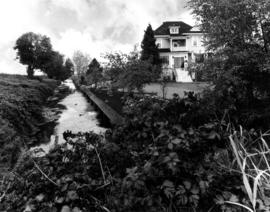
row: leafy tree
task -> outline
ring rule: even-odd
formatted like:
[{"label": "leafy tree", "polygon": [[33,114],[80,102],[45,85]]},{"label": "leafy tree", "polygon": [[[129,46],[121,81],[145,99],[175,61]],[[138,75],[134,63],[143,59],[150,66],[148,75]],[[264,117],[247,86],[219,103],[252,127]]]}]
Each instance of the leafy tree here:
[{"label": "leafy tree", "polygon": [[120,75],[126,71],[126,67],[125,65],[127,61],[127,55],[119,52],[115,52],[117,53],[112,53],[105,55],[105,59],[109,60],[108,61],[108,63],[105,68],[105,76],[108,80],[112,82],[112,84],[116,84],[119,79]]},{"label": "leafy tree", "polygon": [[50,54],[52,50],[52,46],[50,40],[51,39],[46,36],[42,35],[33,33],[34,32],[29,32],[24,34],[18,38],[14,47],[15,50],[17,50],[17,57],[19,60],[23,65],[27,65],[27,73],[30,78],[32,78],[34,74],[34,70],[39,69],[44,72],[44,68],[50,59]]},{"label": "leafy tree", "polygon": [[194,12],[201,24],[201,29],[206,32],[205,44],[209,50],[215,53],[207,62],[205,72],[212,76],[219,95],[226,96],[230,98],[239,99],[235,102],[237,107],[244,105],[250,107],[254,106],[255,99],[260,99],[270,94],[270,86],[269,82],[270,78],[269,44],[269,40],[266,35],[269,35],[270,29],[270,23],[269,14],[270,2],[265,0],[260,1],[250,0],[220,0],[222,1],[208,0],[203,1],[197,0],[191,0],[189,3]]},{"label": "leafy tree", "polygon": [[73,75],[74,73],[74,65],[71,60],[70,58],[67,58],[64,65],[62,78],[63,80],[67,79]]},{"label": "leafy tree", "polygon": [[74,71],[74,67],[72,62],[70,59],[64,60],[64,56],[58,52],[56,51],[52,51],[50,61],[46,64],[44,73],[45,72],[49,78],[53,78],[61,81],[65,80],[71,76],[73,76],[72,75]]},{"label": "leafy tree", "polygon": [[159,55],[159,53],[158,48],[156,44],[156,40],[154,36],[154,32],[151,25],[149,24],[145,32],[144,37],[141,44],[142,51],[141,54],[141,60],[150,60],[150,62],[154,65],[160,65],[161,61]]},{"label": "leafy tree", "polygon": [[89,55],[82,52],[78,50],[79,51],[75,51],[73,55],[74,68],[75,68],[76,74],[80,76],[85,74],[87,70],[89,64],[91,60],[90,56]]},{"label": "leafy tree", "polygon": [[97,58],[94,58],[89,65],[86,73],[86,76],[88,83],[92,84],[96,84],[94,85],[97,86],[98,82],[102,80],[103,78],[103,74],[102,76],[103,69],[100,65],[100,63],[95,59]]},{"label": "leafy tree", "polygon": [[158,78],[159,76],[157,69],[157,66],[152,65],[149,60],[144,61],[140,59],[138,52],[132,52],[129,54],[116,53],[114,54],[109,54],[105,57],[109,60],[108,66],[107,64],[105,75],[111,80],[113,85],[120,88],[126,88],[130,91],[136,89],[140,92],[144,85]]}]

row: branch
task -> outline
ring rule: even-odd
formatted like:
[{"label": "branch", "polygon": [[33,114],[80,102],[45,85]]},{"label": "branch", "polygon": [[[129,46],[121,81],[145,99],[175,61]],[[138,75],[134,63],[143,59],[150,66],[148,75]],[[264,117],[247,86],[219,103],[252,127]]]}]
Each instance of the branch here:
[{"label": "branch", "polygon": [[33,162],[35,166],[47,180],[54,184],[54,185],[58,186],[58,184],[56,183],[48,177],[49,176],[45,174],[40,168],[34,160],[32,159]]},{"label": "branch", "polygon": [[106,184],[106,180],[104,171],[102,163],[98,152],[96,147],[94,145],[94,148],[98,158],[101,170],[104,182],[104,184]]}]

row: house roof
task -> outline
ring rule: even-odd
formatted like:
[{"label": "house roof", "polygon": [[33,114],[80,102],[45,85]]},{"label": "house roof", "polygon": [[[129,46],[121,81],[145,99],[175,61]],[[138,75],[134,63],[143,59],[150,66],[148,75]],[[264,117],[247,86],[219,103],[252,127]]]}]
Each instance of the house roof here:
[{"label": "house roof", "polygon": [[[196,28],[196,31],[192,31],[193,27],[181,21],[169,21],[167,22],[163,22],[163,24],[154,31],[154,33],[156,36],[159,35],[165,35],[178,36],[183,34],[184,33],[201,33],[201,31],[198,31]],[[169,28],[175,26],[179,27],[179,33],[177,34],[170,34]]]}]

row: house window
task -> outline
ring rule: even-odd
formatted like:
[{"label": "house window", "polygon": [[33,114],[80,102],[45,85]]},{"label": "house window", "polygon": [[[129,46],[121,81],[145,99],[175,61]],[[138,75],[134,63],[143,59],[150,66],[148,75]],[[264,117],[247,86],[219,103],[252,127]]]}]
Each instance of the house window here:
[{"label": "house window", "polygon": [[162,65],[169,65],[169,56],[162,56],[160,57]]},{"label": "house window", "polygon": [[173,34],[178,34],[179,32],[179,27],[171,27],[170,29],[170,33]]},{"label": "house window", "polygon": [[195,46],[195,48],[198,44],[198,42],[196,38],[193,38],[193,46]]},{"label": "house window", "polygon": [[156,42],[158,43],[156,44],[158,48],[161,48],[161,43],[160,42]]},{"label": "house window", "polygon": [[173,40],[173,47],[185,47],[186,45],[186,39],[180,39],[176,40]]}]

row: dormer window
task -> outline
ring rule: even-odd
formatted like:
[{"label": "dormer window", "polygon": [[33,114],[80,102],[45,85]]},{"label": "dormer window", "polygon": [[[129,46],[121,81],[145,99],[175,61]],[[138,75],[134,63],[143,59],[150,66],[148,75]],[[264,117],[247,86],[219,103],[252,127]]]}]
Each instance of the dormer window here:
[{"label": "dormer window", "polygon": [[170,34],[179,34],[179,27],[173,26],[175,27],[170,27]]}]

